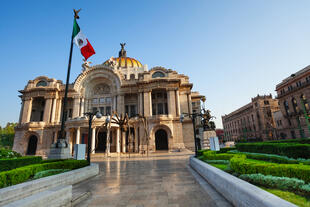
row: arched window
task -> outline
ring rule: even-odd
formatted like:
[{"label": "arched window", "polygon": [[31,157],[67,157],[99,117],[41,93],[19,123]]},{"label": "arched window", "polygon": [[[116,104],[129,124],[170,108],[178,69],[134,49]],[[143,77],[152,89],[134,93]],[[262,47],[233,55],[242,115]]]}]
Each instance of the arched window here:
[{"label": "arched window", "polygon": [[165,77],[165,74],[162,72],[156,71],[158,72],[156,72],[152,74],[152,78],[157,78],[160,77],[158,78]]},{"label": "arched window", "polygon": [[299,112],[299,110],[296,99],[294,98],[292,98],[292,102],[293,108],[295,113]]},{"label": "arched window", "polygon": [[47,86],[47,82],[43,80],[39,81],[36,85],[36,87],[42,86],[43,87]]},{"label": "arched window", "polygon": [[309,109],[309,105],[305,95],[303,93],[300,98],[301,98],[302,103],[306,111],[309,111],[310,107]]},{"label": "arched window", "polygon": [[289,109],[288,102],[286,101],[284,101],[284,107],[287,115],[289,115],[290,111],[289,113]]}]

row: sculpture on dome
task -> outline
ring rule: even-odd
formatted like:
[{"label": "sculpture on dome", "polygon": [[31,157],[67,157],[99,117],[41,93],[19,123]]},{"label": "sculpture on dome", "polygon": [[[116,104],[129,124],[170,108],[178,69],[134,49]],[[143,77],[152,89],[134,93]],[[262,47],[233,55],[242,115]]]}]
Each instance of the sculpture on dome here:
[{"label": "sculpture on dome", "polygon": [[121,49],[119,53],[119,57],[126,57],[127,55],[127,53],[125,49],[124,48],[126,44],[127,43],[120,43],[121,47]]}]

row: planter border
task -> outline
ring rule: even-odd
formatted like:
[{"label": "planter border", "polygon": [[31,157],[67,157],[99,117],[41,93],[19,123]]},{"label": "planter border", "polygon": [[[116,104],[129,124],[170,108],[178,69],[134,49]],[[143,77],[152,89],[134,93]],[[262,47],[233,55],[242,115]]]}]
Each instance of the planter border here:
[{"label": "planter border", "polygon": [[93,163],[89,166],[85,167],[59,174],[46,177],[31,181],[29,181],[0,189],[0,206],[6,204],[16,201],[43,191],[63,185],[72,185],[99,174],[99,165]]},{"label": "planter border", "polygon": [[191,155],[189,162],[190,166],[198,173],[219,192],[229,201],[235,206],[248,207],[279,207],[277,206],[286,207],[295,207],[297,206],[276,196],[257,187],[247,182],[229,174],[202,161],[198,159]]}]

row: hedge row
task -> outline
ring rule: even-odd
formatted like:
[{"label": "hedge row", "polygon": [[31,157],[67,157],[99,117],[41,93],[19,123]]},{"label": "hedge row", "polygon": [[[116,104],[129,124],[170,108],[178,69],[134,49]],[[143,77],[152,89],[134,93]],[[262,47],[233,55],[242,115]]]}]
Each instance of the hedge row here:
[{"label": "hedge row", "polygon": [[203,159],[206,160],[229,160],[234,156],[236,155],[232,154],[224,153],[218,154],[214,151],[205,151],[207,152],[203,152]]},{"label": "hedge row", "polygon": [[32,164],[40,163],[42,161],[42,157],[38,156],[27,156],[25,157],[12,158],[6,159],[0,159],[0,172],[3,171],[11,170],[16,168]]},{"label": "hedge row", "polygon": [[220,150],[216,152],[219,153],[227,153],[227,152],[232,150],[236,150],[236,148],[234,147],[227,147],[223,148],[220,148]]},{"label": "hedge row", "polygon": [[306,138],[302,139],[287,139],[279,140],[267,141],[270,143],[295,143],[306,144],[310,144],[310,139]]},{"label": "hedge row", "polygon": [[4,159],[11,158],[21,157],[21,154],[18,153],[14,151],[7,149],[0,149],[0,159]]},{"label": "hedge row", "polygon": [[297,178],[305,181],[306,182],[310,182],[310,167],[309,165],[297,164],[278,164],[252,160],[246,159],[246,155],[235,155],[234,157],[230,159],[230,165],[232,169],[236,172],[240,174],[255,174],[260,173],[266,175],[271,175],[280,177],[284,177]]},{"label": "hedge row", "polygon": [[270,188],[275,188],[283,190],[287,190],[299,193],[305,194],[309,194],[310,192],[310,184],[306,185],[304,181],[299,179],[294,178],[282,177],[278,177],[270,175],[256,174],[244,174],[239,176],[242,179],[253,184],[254,184]]},{"label": "hedge row", "polygon": [[307,159],[310,158],[310,144],[306,144],[286,143],[271,143],[264,142],[260,143],[241,143],[236,145],[237,150],[241,151],[242,152],[252,152],[261,153],[274,154],[281,155],[293,158],[303,158]]},{"label": "hedge row", "polygon": [[66,160],[62,161],[48,163],[30,165],[11,170],[2,172],[0,174],[0,188],[24,182],[32,178],[36,173],[47,170],[52,169],[69,169],[71,170],[83,167],[88,165],[88,162],[85,160]]}]

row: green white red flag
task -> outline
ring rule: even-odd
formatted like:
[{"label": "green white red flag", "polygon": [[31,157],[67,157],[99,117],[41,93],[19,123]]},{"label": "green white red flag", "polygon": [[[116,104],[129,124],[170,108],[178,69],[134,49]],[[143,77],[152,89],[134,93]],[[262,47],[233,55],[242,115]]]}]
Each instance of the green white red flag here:
[{"label": "green white red flag", "polygon": [[74,19],[73,32],[73,40],[77,46],[78,46],[80,50],[82,55],[84,56],[85,60],[86,60],[95,53],[95,52],[92,46],[89,42],[88,40],[81,31],[79,26],[76,21],[76,19]]}]

